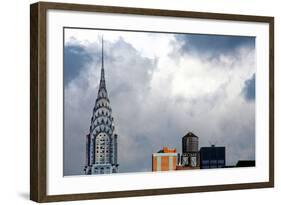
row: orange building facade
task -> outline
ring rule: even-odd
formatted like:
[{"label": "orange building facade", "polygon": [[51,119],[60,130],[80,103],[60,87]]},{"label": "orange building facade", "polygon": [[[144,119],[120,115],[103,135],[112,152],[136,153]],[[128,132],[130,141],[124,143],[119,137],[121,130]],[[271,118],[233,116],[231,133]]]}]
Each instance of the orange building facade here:
[{"label": "orange building facade", "polygon": [[176,151],[176,149],[170,149],[167,147],[163,147],[163,149],[156,153],[153,153],[152,156],[152,171],[165,171],[176,170],[177,165],[178,161],[178,154]]}]

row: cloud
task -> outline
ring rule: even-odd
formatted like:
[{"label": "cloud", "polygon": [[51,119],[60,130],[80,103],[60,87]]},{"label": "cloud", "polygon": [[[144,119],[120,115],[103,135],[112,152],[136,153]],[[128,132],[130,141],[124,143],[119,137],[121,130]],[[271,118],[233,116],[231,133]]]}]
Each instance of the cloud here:
[{"label": "cloud", "polygon": [[216,35],[194,34],[188,34],[186,35],[177,35],[177,40],[180,41],[180,51],[183,53],[188,53],[192,55],[196,55],[196,56],[206,60],[216,60],[222,56],[226,56],[230,55],[234,56],[236,52],[239,52],[239,48],[243,47],[247,47],[253,49],[255,46],[255,37],[238,36]]},{"label": "cloud", "polygon": [[91,54],[86,51],[84,46],[77,44],[79,45],[75,45],[67,44],[64,48],[64,84],[68,84],[71,80],[78,76],[81,71],[82,73],[84,65],[93,60],[93,57],[97,55],[95,55]]},{"label": "cloud", "polygon": [[[180,53],[174,46],[181,45],[186,36],[140,33],[136,33],[136,39],[132,38],[134,32],[105,32],[104,36],[105,42],[105,72],[107,87],[118,137],[118,158],[120,165],[120,172],[151,171],[151,153],[156,152],[164,146],[174,147],[181,153],[181,137],[191,130],[199,137],[200,146],[208,146],[214,143],[226,147],[227,164],[235,164],[238,159],[255,159],[255,106],[253,102],[245,101],[241,91],[245,86],[245,82],[255,71],[255,51],[253,47],[242,43],[235,52],[224,57],[220,57],[215,61],[208,61],[186,51]],[[65,84],[64,113],[64,175],[72,175],[83,174],[82,170],[85,162],[85,137],[89,130],[91,115],[97,93],[100,74],[100,62],[99,55],[100,45],[96,39],[85,42],[78,38],[72,37],[71,44],[78,47],[83,45],[83,51],[79,59],[83,64],[78,74]],[[90,57],[90,61],[82,60],[84,55]],[[151,43],[143,44],[146,40]],[[95,31],[91,29],[91,36]],[[158,47],[162,48],[157,52]]]},{"label": "cloud", "polygon": [[255,100],[255,74],[253,74],[251,78],[246,80],[244,84],[244,88],[243,88],[242,92],[246,100],[252,101],[250,100]]}]

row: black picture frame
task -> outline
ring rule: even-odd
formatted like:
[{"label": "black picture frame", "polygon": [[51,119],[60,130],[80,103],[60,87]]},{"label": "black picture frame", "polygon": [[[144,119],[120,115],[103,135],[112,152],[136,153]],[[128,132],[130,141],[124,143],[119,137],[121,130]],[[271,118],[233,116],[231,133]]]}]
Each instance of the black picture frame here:
[{"label": "black picture frame", "polygon": [[[103,6],[78,4],[39,2],[30,6],[30,199],[37,202],[51,202],[56,201],[79,200],[108,198],[142,196],[152,195],[173,194],[197,192],[203,192],[229,190],[245,189],[274,187],[274,17],[241,15],[213,13],[150,9]],[[46,124],[47,108],[47,87],[46,46],[47,33],[46,28],[46,14],[49,9],[55,10],[110,13],[126,14],[145,15],[163,17],[175,17],[188,18],[209,19],[230,21],[253,22],[260,22],[269,24],[269,123],[269,180],[266,182],[248,183],[206,186],[184,187],[140,190],[120,191],[96,193],[79,193],[63,195],[47,195],[47,163],[46,159],[47,147],[46,139],[47,128]]]}]

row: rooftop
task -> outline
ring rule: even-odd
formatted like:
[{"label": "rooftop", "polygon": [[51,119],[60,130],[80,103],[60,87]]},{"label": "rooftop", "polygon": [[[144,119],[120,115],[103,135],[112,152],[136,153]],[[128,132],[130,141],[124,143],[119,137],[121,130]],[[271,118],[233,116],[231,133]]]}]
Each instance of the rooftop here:
[{"label": "rooftop", "polygon": [[191,132],[189,132],[182,138],[190,137],[194,137],[198,138],[198,136],[197,136]]},{"label": "rooftop", "polygon": [[176,153],[176,148],[174,149],[170,149],[167,147],[163,147],[163,149],[157,152],[160,153]]}]

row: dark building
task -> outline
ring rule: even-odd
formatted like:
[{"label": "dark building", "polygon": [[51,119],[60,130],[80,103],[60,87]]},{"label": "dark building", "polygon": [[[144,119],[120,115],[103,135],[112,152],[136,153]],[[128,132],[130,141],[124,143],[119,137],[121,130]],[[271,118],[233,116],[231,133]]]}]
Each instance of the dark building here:
[{"label": "dark building", "polygon": [[236,165],[236,167],[254,167],[255,165],[255,160],[239,160]]},{"label": "dark building", "polygon": [[225,147],[217,147],[213,145],[210,147],[202,147],[200,150],[200,168],[203,169],[217,168],[221,168],[225,167]]}]

